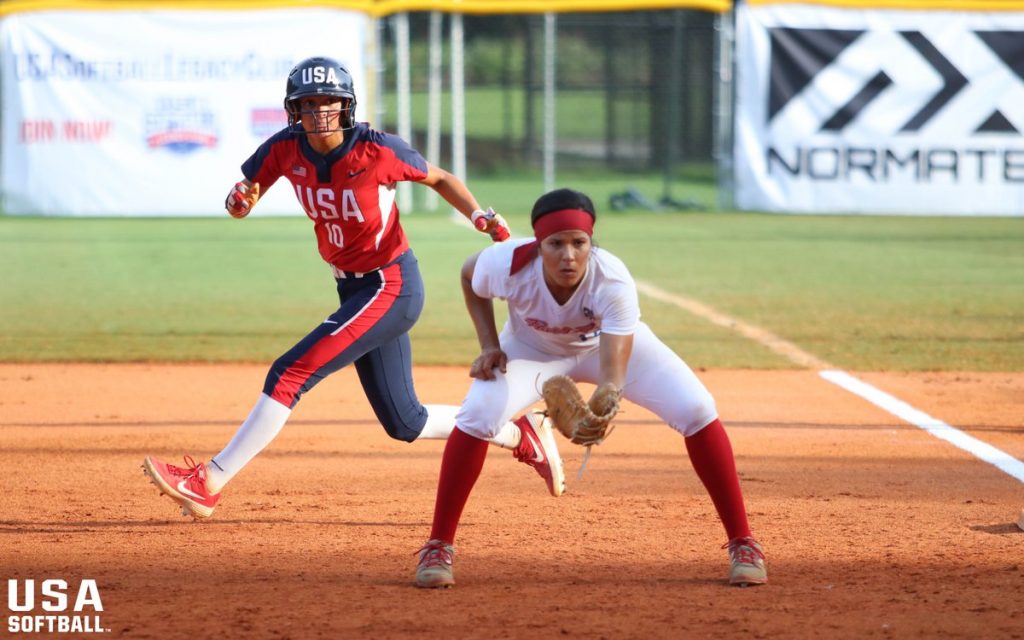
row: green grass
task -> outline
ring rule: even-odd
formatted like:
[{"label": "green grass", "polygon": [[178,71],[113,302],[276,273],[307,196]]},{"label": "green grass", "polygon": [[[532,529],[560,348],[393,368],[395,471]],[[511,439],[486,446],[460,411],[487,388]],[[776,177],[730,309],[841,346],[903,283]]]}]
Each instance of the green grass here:
[{"label": "green grass", "polygon": [[[636,278],[702,301],[727,314],[762,327],[839,366],[855,370],[944,370],[1021,371],[1024,363],[1024,220],[989,218],[844,217],[741,214],[605,213],[598,219],[598,244],[624,258]],[[247,219],[53,219],[0,217],[0,361],[271,361],[336,307],[336,298],[330,273],[317,256],[310,222],[303,218],[259,218]],[[429,302],[413,333],[416,363],[467,364],[476,353],[475,338],[462,306],[457,272],[466,256],[486,245],[483,236],[449,222],[447,213],[417,213],[403,218],[425,276]],[[642,297],[643,318],[694,367],[790,368],[786,360],[747,339],[669,306]],[[511,191],[527,187],[511,179],[501,184],[478,181],[474,188],[486,203],[512,202]],[[526,208],[518,205],[507,212],[516,233],[528,230]],[[532,186],[519,196],[525,204],[539,191]]]},{"label": "green grass", "polygon": [[[690,201],[704,211],[716,209],[718,189],[713,180],[688,178],[677,176],[667,188],[662,178],[657,175],[616,173],[610,176],[597,173],[562,177],[556,173],[555,187],[566,186],[585,192],[592,198],[599,212],[613,213],[608,205],[611,194],[620,194],[629,189],[636,189],[647,199],[656,203],[665,194],[677,201]],[[495,190],[499,198],[496,202],[515,201],[516,196],[524,193],[526,184],[518,185],[513,178],[493,179]],[[488,193],[492,183],[491,179],[481,178],[476,181],[483,193]],[[543,193],[543,185],[535,183],[533,194]],[[529,198],[529,204],[522,210],[530,211],[534,198]]]},{"label": "green grass", "polygon": [[[570,187],[587,193],[593,200],[599,212],[615,215],[608,206],[611,194],[620,194],[631,188],[636,189],[647,199],[656,202],[665,194],[677,201],[691,201],[704,211],[716,209],[718,192],[711,170],[700,167],[687,167],[688,173],[675,174],[667,192],[663,177],[653,174],[639,174],[620,172],[592,171],[557,172],[555,182],[556,187]],[[471,176],[467,183],[483,207],[492,206],[505,216],[527,215],[538,195],[544,192],[543,176],[539,173],[522,172],[497,175]],[[427,189],[417,187],[414,191],[414,200],[417,211],[425,210]],[[438,197],[437,202],[438,211],[449,206]]]},{"label": "green grass", "polygon": [[[605,220],[601,229],[602,244],[628,261],[634,276],[697,299],[739,319],[763,327],[835,365],[858,370],[970,370],[1021,371],[1024,364],[1024,220],[1013,219],[799,216],[740,214],[657,215],[635,214]],[[737,361],[732,350],[699,352],[687,345],[684,333],[673,346],[693,362],[739,366],[772,366],[745,354]],[[673,323],[660,315],[650,323],[664,335],[674,335]],[[650,227],[663,220],[655,234]]]},{"label": "green grass", "polygon": [[[518,87],[507,94],[501,87],[471,87],[465,91],[466,117],[465,127],[468,136],[501,140],[506,135],[519,140],[524,134],[526,104],[523,91]],[[605,134],[606,104],[604,92],[599,90],[560,91],[556,105],[556,127],[560,138],[603,140]],[[615,115],[620,127],[625,127],[627,132],[643,136],[649,127],[648,95],[643,94],[631,101],[618,97]],[[410,94],[412,126],[418,130],[426,130],[429,108],[427,92],[414,92]],[[397,94],[389,93],[384,96],[386,116],[381,126],[388,130],[394,130],[397,115]],[[543,124],[543,93],[537,90],[533,99],[536,135],[540,137]],[[447,134],[451,129],[451,94],[445,91],[442,95],[442,131]]]}]

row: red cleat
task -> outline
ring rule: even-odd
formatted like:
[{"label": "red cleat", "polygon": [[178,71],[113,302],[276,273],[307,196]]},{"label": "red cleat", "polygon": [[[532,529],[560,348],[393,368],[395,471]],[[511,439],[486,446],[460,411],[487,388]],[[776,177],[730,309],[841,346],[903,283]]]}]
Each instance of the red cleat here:
[{"label": "red cleat", "polygon": [[513,422],[521,429],[522,437],[520,445],[513,450],[513,454],[519,461],[532,466],[545,481],[551,496],[558,497],[565,492],[565,478],[562,460],[559,453],[550,421],[542,412],[535,411],[525,414]]},{"label": "red cleat", "polygon": [[190,515],[196,518],[210,518],[220,497],[220,493],[210,494],[206,488],[207,471],[203,463],[197,463],[187,454],[184,459],[189,468],[179,467],[161,462],[150,456],[145,457],[143,464],[144,472],[163,494],[168,495],[181,506],[183,515]]}]

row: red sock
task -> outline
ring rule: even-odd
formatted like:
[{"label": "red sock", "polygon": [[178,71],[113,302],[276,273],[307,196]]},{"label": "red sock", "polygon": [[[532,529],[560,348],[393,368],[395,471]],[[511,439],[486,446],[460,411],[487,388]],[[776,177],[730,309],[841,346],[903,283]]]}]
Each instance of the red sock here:
[{"label": "red sock", "polygon": [[486,456],[489,444],[486,440],[482,440],[467,434],[456,427],[448,438],[443,456],[438,487],[431,535],[431,539],[437,539],[453,544],[459,520],[472,489],[481,472]]},{"label": "red sock", "polygon": [[730,441],[720,420],[716,419],[696,434],[685,439],[686,446],[692,465],[711,498],[730,540],[739,537],[747,537],[751,535]]}]

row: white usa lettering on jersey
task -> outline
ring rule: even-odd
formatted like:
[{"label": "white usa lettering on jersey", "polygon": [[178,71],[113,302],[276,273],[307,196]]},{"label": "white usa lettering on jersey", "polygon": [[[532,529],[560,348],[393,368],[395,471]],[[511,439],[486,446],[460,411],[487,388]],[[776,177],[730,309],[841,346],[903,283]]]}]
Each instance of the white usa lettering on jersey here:
[{"label": "white usa lettering on jersey", "polygon": [[306,214],[313,220],[321,219],[325,220],[341,218],[346,221],[355,220],[360,223],[365,223],[365,218],[352,189],[343,189],[340,193],[340,214],[337,205],[339,199],[334,189],[327,187],[320,187],[314,192],[313,187],[306,187],[296,184],[295,189],[297,198]]},{"label": "white usa lettering on jersey", "polygon": [[499,298],[507,301],[509,313],[504,330],[524,343],[544,352],[559,355],[577,354],[595,349],[599,344],[599,334],[629,335],[634,333],[639,323],[640,313],[636,286],[626,266],[616,256],[596,247],[592,249],[586,272],[573,296],[564,304],[558,304],[544,282],[542,261],[539,257],[510,277],[513,250],[531,240],[523,239],[493,245],[480,253],[475,266],[472,285],[475,293],[485,298]]}]

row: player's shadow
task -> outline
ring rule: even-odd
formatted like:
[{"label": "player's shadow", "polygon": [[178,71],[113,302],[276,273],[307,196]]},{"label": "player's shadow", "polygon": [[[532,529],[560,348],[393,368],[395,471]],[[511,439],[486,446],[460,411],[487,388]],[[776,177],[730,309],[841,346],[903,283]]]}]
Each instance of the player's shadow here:
[{"label": "player's shadow", "polygon": [[1010,522],[1012,523],[1005,523],[985,525],[975,525],[970,527],[971,530],[981,532],[998,535],[1009,534],[1024,534],[1024,531],[1017,524]]}]

